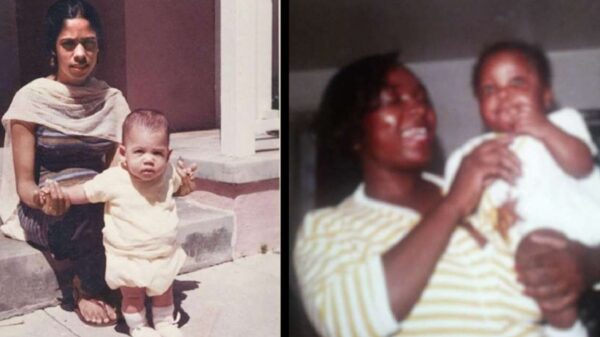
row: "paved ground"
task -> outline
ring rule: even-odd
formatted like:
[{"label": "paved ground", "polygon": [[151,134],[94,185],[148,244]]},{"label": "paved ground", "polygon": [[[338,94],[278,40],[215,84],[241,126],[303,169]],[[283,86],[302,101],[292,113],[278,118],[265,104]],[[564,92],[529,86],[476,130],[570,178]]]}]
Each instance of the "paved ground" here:
[{"label": "paved ground", "polygon": [[[263,255],[257,255],[178,276],[175,285],[175,300],[180,304],[182,311],[180,322],[185,337],[273,337],[281,335],[280,323],[281,319],[280,255],[276,253],[268,253]],[[22,316],[15,317],[0,322],[0,337],[72,337],[76,336],[89,337],[108,337],[127,336],[127,331],[124,325],[103,328],[89,327],[81,322],[73,312],[69,312],[57,307],[51,307]]]}]

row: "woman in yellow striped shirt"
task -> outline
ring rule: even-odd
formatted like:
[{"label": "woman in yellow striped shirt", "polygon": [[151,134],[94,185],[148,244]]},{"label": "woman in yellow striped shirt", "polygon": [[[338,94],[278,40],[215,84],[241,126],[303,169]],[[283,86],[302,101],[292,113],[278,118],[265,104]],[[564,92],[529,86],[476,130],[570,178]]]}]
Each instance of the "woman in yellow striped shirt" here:
[{"label": "woman in yellow striped shirt", "polygon": [[[334,158],[341,153],[355,155],[361,168],[362,182],[350,196],[336,206],[319,209],[307,215],[297,237],[294,259],[304,306],[312,323],[322,336],[543,336],[543,327],[537,301],[557,306],[566,301],[566,294],[578,293],[584,285],[567,283],[562,287],[551,287],[574,279],[565,279],[554,269],[527,269],[522,276],[535,299],[524,295],[514,271],[514,258],[502,240],[488,241],[473,228],[461,221],[477,204],[484,186],[497,177],[513,183],[520,171],[518,159],[508,149],[510,137],[492,140],[482,144],[464,160],[449,191],[444,195],[438,178],[423,172],[431,159],[435,134],[436,116],[425,88],[412,72],[397,62],[397,54],[385,54],[365,58],[345,67],[336,74],[327,87],[317,121],[320,158]],[[562,267],[581,268],[581,263],[563,249]],[[318,186],[326,186],[328,181],[318,180]],[[545,277],[534,277],[541,272]]]}]

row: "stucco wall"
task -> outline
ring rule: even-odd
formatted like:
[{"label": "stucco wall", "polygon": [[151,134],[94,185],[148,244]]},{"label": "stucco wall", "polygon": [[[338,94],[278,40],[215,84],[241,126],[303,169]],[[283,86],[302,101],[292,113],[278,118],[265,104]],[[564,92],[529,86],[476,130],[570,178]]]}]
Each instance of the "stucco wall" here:
[{"label": "stucco wall", "polygon": [[160,109],[167,113],[172,124],[179,131],[216,128],[215,95],[215,9],[214,1],[181,0],[175,1],[151,0],[126,0],[125,5],[125,33],[126,51],[127,97],[131,107],[151,107]]}]

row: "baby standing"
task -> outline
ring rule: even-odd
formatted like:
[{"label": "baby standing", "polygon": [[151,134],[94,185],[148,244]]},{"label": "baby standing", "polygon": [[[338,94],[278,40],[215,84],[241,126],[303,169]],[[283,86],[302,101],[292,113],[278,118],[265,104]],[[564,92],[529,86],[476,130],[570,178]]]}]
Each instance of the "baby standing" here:
[{"label": "baby standing", "polygon": [[[173,316],[174,309],[172,283],[187,257],[176,241],[176,229],[178,221],[174,197],[189,194],[194,188],[193,175],[196,169],[195,165],[186,168],[180,160],[176,167],[169,163],[170,156],[168,123],[164,113],[149,109],[138,109],[129,114],[123,124],[123,139],[118,151],[122,159],[121,164],[106,170],[84,184],[61,188],[54,181],[46,187],[45,193],[63,194],[73,204],[105,202],[104,217],[103,242],[106,249],[107,265],[105,279],[111,289],[120,289],[123,296],[122,307],[123,315],[133,337],[182,337]],[[145,295],[152,297],[153,329],[147,324],[144,305]]]}]

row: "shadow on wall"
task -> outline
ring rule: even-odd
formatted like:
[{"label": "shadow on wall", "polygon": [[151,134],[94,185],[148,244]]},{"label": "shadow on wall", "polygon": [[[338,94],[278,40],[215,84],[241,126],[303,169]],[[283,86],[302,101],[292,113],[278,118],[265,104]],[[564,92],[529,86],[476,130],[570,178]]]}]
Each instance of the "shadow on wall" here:
[{"label": "shadow on wall", "polygon": [[303,308],[293,266],[293,249],[297,231],[305,214],[315,207],[316,165],[315,135],[308,130],[313,113],[307,112],[290,114],[290,146],[289,161],[290,165],[289,180],[289,207],[290,212],[289,223],[289,264],[289,297],[288,305],[289,311],[289,323],[288,337],[317,337],[318,335],[310,323]]},{"label": "shadow on wall", "polygon": [[[290,147],[289,160],[290,164],[289,181],[289,199],[290,213],[289,222],[290,226],[289,231],[290,248],[292,250],[296,232],[300,225],[305,213],[314,207],[316,178],[315,174],[316,166],[315,136],[308,129],[312,114],[308,112],[306,113],[291,113],[290,126]],[[290,278],[290,279],[291,284],[296,282]],[[295,285],[290,284],[295,291]]]}]

